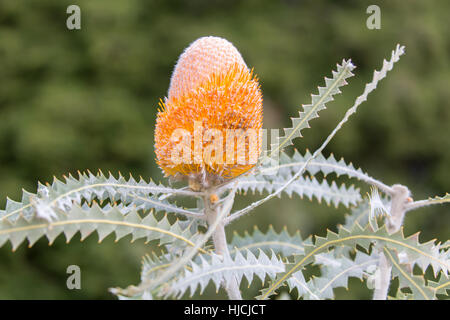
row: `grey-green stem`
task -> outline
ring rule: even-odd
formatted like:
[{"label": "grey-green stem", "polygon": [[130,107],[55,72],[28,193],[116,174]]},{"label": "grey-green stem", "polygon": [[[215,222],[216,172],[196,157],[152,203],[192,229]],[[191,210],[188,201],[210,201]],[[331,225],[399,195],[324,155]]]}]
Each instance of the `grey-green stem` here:
[{"label": "grey-green stem", "polygon": [[386,300],[388,293],[391,280],[391,275],[392,267],[383,252],[381,252],[379,260],[378,269],[379,274],[377,279],[375,283],[375,288],[374,293],[373,300]]},{"label": "grey-green stem", "polygon": [[[225,259],[231,259],[230,253],[228,249],[225,230],[225,223],[222,219],[219,223],[212,236],[216,254],[221,255]],[[208,224],[212,224],[216,219],[218,214],[218,210],[219,206],[211,203],[210,199],[207,195],[205,198],[204,196],[205,213]],[[223,284],[224,288],[228,295],[229,299],[234,300],[242,300],[237,279],[233,279],[232,281]]]},{"label": "grey-green stem", "polygon": [[[391,206],[390,215],[386,219],[386,226],[389,233],[394,233],[400,230],[403,224],[403,221],[407,206],[407,204],[411,201],[409,189],[403,185],[397,184],[391,187],[392,191],[391,198]],[[379,268],[379,276],[377,280],[373,298],[373,300],[386,300],[391,280],[391,275],[392,267],[383,252],[380,253]]]}]

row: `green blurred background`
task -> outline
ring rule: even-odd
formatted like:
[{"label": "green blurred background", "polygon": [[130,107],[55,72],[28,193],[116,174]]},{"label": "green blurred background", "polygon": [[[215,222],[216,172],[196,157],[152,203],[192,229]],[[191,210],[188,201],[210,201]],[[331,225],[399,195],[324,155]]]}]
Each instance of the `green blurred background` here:
[{"label": "green blurred background", "polygon": [[[449,1],[328,1],[320,0],[302,1],[234,0],[220,1],[115,0],[105,1],[26,0],[16,1],[0,0],[0,207],[4,207],[7,196],[19,201],[22,187],[35,193],[37,182],[51,181],[52,177],[87,169],[117,172],[161,180],[162,176],[154,161],[153,134],[158,99],[166,94],[171,73],[178,56],[189,43],[202,36],[213,35],[226,38],[238,48],[249,66],[254,67],[261,81],[264,98],[265,128],[278,128],[289,125],[289,116],[296,116],[301,104],[310,102],[310,96],[343,58],[351,58],[357,66],[356,75],[337,97],[296,143],[299,150],[315,149],[340,119],[385,57],[389,57],[397,42],[406,46],[406,54],[360,110],[340,132],[326,150],[353,163],[388,184],[401,183],[409,186],[416,200],[450,191],[450,107],[450,68]],[[9,244],[0,249],[0,299],[114,299],[107,291],[108,287],[135,284],[139,281],[140,257],[149,250],[140,242],[131,245],[125,240],[115,244],[111,235],[100,246],[95,235],[82,242],[76,238],[68,246],[61,236],[50,248],[43,238],[30,250],[23,244],[14,254]],[[291,200],[274,199],[232,226],[227,232],[251,230],[256,223],[264,231],[271,223],[278,231],[286,224],[290,233],[300,229],[304,237],[312,233],[323,235],[327,227],[335,231],[335,225],[345,221],[346,208],[337,209],[295,197]],[[423,209],[408,214],[405,224],[406,235],[422,230],[421,240],[448,240],[450,221],[447,208],[442,206]],[[82,289],[71,291],[66,288],[66,267],[72,264],[80,265],[82,273]],[[81,30],[69,31],[66,27],[66,7],[75,3],[81,7]],[[366,9],[372,3],[381,7],[381,30],[366,29]],[[357,281],[350,281],[352,291],[337,290],[338,298],[370,298],[370,293]],[[237,202],[241,206],[257,198],[252,196]],[[367,186],[361,186],[364,195],[367,191]],[[243,294],[247,298],[254,290]]]}]

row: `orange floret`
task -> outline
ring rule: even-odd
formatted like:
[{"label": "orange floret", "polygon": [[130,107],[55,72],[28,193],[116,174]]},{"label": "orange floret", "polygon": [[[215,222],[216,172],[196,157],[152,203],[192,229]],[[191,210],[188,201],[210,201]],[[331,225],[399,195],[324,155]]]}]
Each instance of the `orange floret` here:
[{"label": "orange floret", "polygon": [[160,109],[157,116],[155,132],[155,150],[158,164],[166,176],[185,177],[196,180],[203,188],[237,176],[253,168],[261,151],[262,141],[261,133],[263,112],[262,107],[262,96],[258,80],[246,66],[241,56],[234,46],[224,39],[213,37],[198,38],[180,57],[173,73],[167,99],[160,102]]}]

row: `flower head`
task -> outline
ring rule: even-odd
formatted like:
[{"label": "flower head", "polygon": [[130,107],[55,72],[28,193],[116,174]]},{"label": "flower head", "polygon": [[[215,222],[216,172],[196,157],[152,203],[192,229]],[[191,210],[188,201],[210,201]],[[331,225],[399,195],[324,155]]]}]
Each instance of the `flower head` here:
[{"label": "flower head", "polygon": [[262,96],[258,80],[248,68],[236,48],[227,40],[216,37],[203,37],[192,43],[181,55],[172,74],[168,95],[160,104],[155,131],[155,150],[158,164],[166,176],[185,177],[198,182],[205,187],[237,176],[249,170],[255,165],[261,151],[262,141],[261,137],[262,119]]}]

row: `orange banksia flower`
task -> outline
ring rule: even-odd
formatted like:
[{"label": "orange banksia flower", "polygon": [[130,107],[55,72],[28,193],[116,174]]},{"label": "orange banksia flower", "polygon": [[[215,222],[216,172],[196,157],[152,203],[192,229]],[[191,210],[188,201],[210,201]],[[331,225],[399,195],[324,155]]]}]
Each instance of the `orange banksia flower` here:
[{"label": "orange banksia flower", "polygon": [[248,68],[236,48],[227,40],[216,37],[203,37],[192,43],[181,55],[172,74],[168,95],[160,104],[155,129],[155,151],[158,164],[166,175],[181,178],[187,178],[201,187],[207,187],[237,176],[254,167],[261,151],[262,143],[262,96],[258,80]]}]

